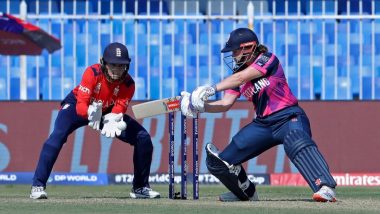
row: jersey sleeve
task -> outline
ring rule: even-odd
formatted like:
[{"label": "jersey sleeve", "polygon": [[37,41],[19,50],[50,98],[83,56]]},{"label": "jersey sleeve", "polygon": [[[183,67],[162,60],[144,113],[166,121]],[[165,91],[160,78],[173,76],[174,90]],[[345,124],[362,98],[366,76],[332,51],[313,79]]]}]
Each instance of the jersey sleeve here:
[{"label": "jersey sleeve", "polygon": [[277,57],[274,54],[267,52],[259,55],[255,61],[250,65],[253,67],[264,75],[266,75],[269,70],[274,67],[276,63],[278,63]]},{"label": "jersey sleeve", "polygon": [[87,118],[88,116],[87,112],[90,103],[91,95],[96,84],[96,78],[93,71],[89,66],[85,71],[83,75],[80,83],[78,88],[77,97],[77,101],[76,110],[78,115],[82,117]]},{"label": "jersey sleeve", "polygon": [[240,88],[238,87],[237,87],[233,89],[229,89],[224,92],[230,94],[231,94],[235,95],[239,97],[241,96]]},{"label": "jersey sleeve", "polygon": [[135,90],[135,86],[134,81],[133,83],[124,85],[121,88],[117,98],[116,99],[115,104],[113,107],[111,112],[114,113],[118,114],[119,113],[125,113],[134,94]]}]

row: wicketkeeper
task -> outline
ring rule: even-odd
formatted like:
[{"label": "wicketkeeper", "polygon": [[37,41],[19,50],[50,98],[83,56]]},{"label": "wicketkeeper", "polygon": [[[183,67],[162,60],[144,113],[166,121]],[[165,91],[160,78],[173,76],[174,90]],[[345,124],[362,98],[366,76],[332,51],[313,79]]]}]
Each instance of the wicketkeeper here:
[{"label": "wicketkeeper", "polygon": [[[273,147],[283,143],[286,154],[302,175],[314,192],[313,197],[314,201],[331,202],[336,202],[335,191],[336,183],[330,173],[329,168],[312,137],[309,120],[303,109],[299,106],[296,98],[292,93],[288,85],[279,59],[263,45],[259,41],[255,33],[248,28],[240,28],[231,32],[228,40],[221,52],[233,52],[224,58],[226,64],[232,70],[233,74],[215,85],[198,87],[192,93],[182,92],[181,110],[183,114],[192,117],[198,112],[227,112],[241,95],[245,96],[252,103],[257,117],[237,133],[227,147],[221,152],[211,143],[206,145],[207,158],[206,163],[208,170],[222,182],[231,192],[220,195],[220,201],[258,200],[255,186],[248,178],[241,164]],[[225,91],[224,99],[211,102],[204,102],[218,91]]]},{"label": "wicketkeeper", "polygon": [[129,195],[133,198],[159,198],[160,194],[150,188],[148,181],[149,176],[153,150],[153,146],[150,135],[138,122],[125,113],[135,91],[135,84],[133,79],[128,73],[129,67],[131,60],[125,45],[118,43],[111,43],[105,49],[100,63],[89,66],[85,71],[80,84],[71,91],[61,103],[61,108],[55,121],[54,130],[43,145],[34,176],[30,196],[33,199],[47,199],[47,194],[45,188],[54,164],[64,143],[66,142],[69,135],[78,128],[88,125],[94,129],[100,131],[102,135],[113,138],[116,137],[122,141],[134,146],[133,165],[134,163],[134,173],[133,188]]}]

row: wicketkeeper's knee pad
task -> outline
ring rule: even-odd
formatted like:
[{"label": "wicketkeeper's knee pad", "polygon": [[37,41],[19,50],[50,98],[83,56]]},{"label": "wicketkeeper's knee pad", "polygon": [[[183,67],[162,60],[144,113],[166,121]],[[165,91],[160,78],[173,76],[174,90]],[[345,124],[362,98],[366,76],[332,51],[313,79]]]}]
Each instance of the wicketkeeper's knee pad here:
[{"label": "wicketkeeper's knee pad", "polygon": [[211,144],[207,144],[206,147],[207,158],[206,159],[206,165],[210,173],[216,177],[233,193],[241,200],[249,200],[253,195],[255,191],[255,186],[248,178],[245,172],[243,166],[239,165],[234,166],[229,164],[218,157],[218,152],[215,146]]},{"label": "wicketkeeper's knee pad", "polygon": [[318,191],[321,186],[325,185],[329,186],[333,188],[336,186],[336,183],[329,171],[328,165],[314,142],[309,135],[302,130],[291,130],[286,136],[284,142],[284,147],[285,151],[289,158],[297,168],[303,176],[310,186],[314,192]]}]

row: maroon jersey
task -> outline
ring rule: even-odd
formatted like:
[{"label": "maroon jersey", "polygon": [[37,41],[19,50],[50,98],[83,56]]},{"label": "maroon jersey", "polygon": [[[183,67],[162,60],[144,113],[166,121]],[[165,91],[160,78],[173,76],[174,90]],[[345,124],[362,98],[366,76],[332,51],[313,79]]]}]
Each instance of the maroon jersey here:
[{"label": "maroon jersey", "polygon": [[256,115],[259,117],[263,117],[283,109],[287,107],[297,105],[298,102],[296,98],[292,93],[287,83],[284,73],[283,69],[277,57],[273,53],[267,52],[259,55],[255,61],[250,65],[263,74],[263,76],[252,80],[246,83],[235,89],[227,90],[226,93],[231,93],[240,96],[241,94],[245,96],[248,100],[252,102],[256,111]]},{"label": "maroon jersey", "polygon": [[77,114],[83,117],[87,118],[89,116],[87,114],[88,106],[94,101],[103,103],[102,108],[103,112],[107,109],[112,108],[111,113],[125,113],[130,102],[134,94],[135,89],[135,85],[133,80],[128,73],[124,81],[111,83],[107,80],[100,67],[100,64],[95,64],[86,68],[84,73],[80,84],[76,87],[72,91],[76,98],[77,102],[76,108]]}]

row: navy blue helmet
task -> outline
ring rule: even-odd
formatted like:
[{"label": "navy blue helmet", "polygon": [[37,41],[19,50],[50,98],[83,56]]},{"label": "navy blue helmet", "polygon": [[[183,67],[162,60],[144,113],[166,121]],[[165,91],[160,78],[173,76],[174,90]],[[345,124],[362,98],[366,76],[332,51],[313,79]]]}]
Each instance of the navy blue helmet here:
[{"label": "navy blue helmet", "polygon": [[238,28],[230,33],[230,36],[224,47],[221,51],[222,53],[238,51],[240,48],[241,50],[238,55],[233,53],[225,57],[224,58],[224,62],[234,73],[240,71],[244,69],[248,66],[247,63],[252,61],[256,57],[254,53],[256,49],[259,45],[259,41],[257,35],[251,30],[247,28]]},{"label": "navy blue helmet", "polygon": [[129,57],[129,54],[126,46],[120,43],[116,42],[109,44],[104,50],[103,55],[103,59],[106,63],[119,64],[129,64],[131,60]]},{"label": "navy blue helmet", "polygon": [[104,73],[108,81],[112,82],[117,81],[122,81],[126,76],[128,72],[131,60],[129,56],[128,50],[126,46],[120,43],[116,42],[109,44],[104,50],[102,59],[100,61],[103,73]]},{"label": "navy blue helmet", "polygon": [[246,45],[251,45],[255,44],[258,45],[259,41],[256,34],[251,30],[247,28],[238,28],[230,33],[230,36],[224,47],[221,51],[223,53],[233,51],[238,49]]}]

